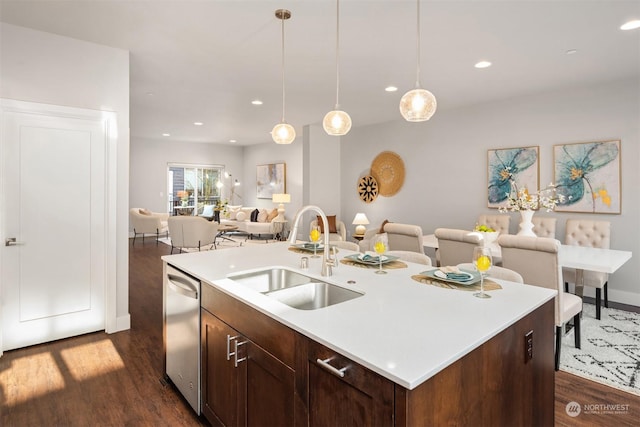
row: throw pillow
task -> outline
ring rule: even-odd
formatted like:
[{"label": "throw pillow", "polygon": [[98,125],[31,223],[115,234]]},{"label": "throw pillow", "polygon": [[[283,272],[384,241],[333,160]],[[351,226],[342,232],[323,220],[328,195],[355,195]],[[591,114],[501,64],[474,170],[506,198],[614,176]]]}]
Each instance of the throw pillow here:
[{"label": "throw pillow", "polygon": [[267,222],[271,222],[272,220],[278,216],[278,212],[276,208],[274,208],[268,215],[266,220]]},{"label": "throw pillow", "polygon": [[214,205],[204,205],[203,210],[201,215],[205,217],[213,217],[214,215]]},{"label": "throw pillow", "polygon": [[241,222],[246,220],[247,216],[245,212],[243,211],[238,211],[235,218],[236,221],[240,221]]},{"label": "throw pillow", "polygon": [[259,211],[260,210],[256,209],[251,212],[250,219],[251,222],[257,222],[258,217],[259,213]]},{"label": "throw pillow", "polygon": [[140,208],[139,211],[140,214],[145,215],[152,215],[152,211],[151,213],[149,210],[142,208]]},{"label": "throw pillow", "polygon": [[[332,216],[327,216],[327,218],[329,229],[329,233],[337,233],[336,216],[337,215],[330,215]],[[317,223],[319,224],[321,233],[324,233],[324,225],[320,216],[317,216]]]},{"label": "throw pillow", "polygon": [[265,209],[260,209],[257,218],[257,222],[259,222],[263,223],[267,221],[268,213],[269,212]]},{"label": "throw pillow", "polygon": [[234,206],[230,205],[228,205],[227,208],[228,214],[228,218],[234,220],[238,219],[237,218],[237,215],[242,207],[241,205]]}]

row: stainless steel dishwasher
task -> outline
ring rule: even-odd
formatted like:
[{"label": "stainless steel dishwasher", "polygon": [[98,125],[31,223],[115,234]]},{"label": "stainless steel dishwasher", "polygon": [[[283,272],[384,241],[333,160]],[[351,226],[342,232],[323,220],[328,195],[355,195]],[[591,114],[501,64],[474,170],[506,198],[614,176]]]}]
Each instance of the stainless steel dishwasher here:
[{"label": "stainless steel dishwasher", "polygon": [[163,292],[164,308],[164,331],[165,373],[199,416],[201,414],[200,395],[200,298],[201,284],[199,280],[165,263]]}]

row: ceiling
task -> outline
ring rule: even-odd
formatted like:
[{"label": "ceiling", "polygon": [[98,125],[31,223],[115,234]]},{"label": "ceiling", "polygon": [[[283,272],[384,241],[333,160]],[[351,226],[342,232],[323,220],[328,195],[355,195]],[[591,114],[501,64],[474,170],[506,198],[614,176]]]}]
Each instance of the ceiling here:
[{"label": "ceiling", "polygon": [[[273,16],[276,9],[285,8],[292,11],[292,18],[285,23],[286,119],[302,135],[302,125],[320,124],[324,115],[335,106],[335,52],[336,4],[334,0],[233,0],[146,0],[0,1],[0,21],[128,50],[130,51],[131,139],[144,138],[217,143],[245,145],[270,142],[270,130],[282,117],[281,44],[281,22]],[[640,1],[515,0],[505,1],[421,1],[421,83],[437,97],[439,111],[566,87],[640,76],[640,30],[622,31],[618,27],[630,19],[640,19]],[[341,0],[340,5],[340,104],[353,118],[353,127],[400,119],[398,105],[401,95],[414,87],[416,72],[416,2],[412,0]],[[482,59],[494,63],[487,69],[475,69],[474,64]],[[396,93],[384,92],[390,84],[399,87]],[[264,102],[260,107],[250,104],[256,98]],[[431,121],[439,119],[437,111]]]}]

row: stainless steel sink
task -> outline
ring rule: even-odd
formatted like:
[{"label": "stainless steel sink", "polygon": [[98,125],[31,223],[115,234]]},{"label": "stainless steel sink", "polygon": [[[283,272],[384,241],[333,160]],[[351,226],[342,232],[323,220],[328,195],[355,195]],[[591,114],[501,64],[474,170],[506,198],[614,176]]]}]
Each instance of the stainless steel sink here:
[{"label": "stainless steel sink", "polygon": [[229,275],[228,278],[254,290],[264,293],[277,290],[308,283],[313,280],[309,277],[301,274],[294,271],[282,268],[268,269],[245,273],[233,274]]},{"label": "stainless steel sink", "polygon": [[297,272],[283,268],[270,268],[246,273],[230,274],[228,278],[242,285],[268,296],[294,308],[305,310],[313,310],[344,302],[359,297],[364,294],[306,276]]},{"label": "stainless steel sink", "polygon": [[351,290],[327,283],[318,281],[266,293],[266,295],[294,308],[304,310],[313,310],[337,304],[362,296],[362,293]]}]

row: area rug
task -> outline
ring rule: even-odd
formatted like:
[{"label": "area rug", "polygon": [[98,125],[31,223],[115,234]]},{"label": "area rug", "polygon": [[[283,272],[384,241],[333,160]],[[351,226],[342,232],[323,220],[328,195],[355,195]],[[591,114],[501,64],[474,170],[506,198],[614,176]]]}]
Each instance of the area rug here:
[{"label": "area rug", "polygon": [[562,341],[560,369],[567,372],[629,392],[640,395],[640,314],[609,308],[602,308],[601,320],[595,319],[595,306],[591,304],[584,304],[581,322],[581,349],[575,349],[574,344],[574,329],[567,333]]}]

